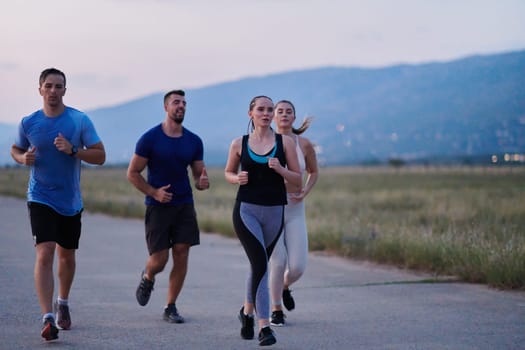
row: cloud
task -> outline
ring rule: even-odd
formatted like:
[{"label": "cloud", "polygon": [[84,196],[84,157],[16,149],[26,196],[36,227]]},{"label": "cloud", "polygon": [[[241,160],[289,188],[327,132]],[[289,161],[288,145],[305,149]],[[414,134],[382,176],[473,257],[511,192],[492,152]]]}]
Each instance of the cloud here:
[{"label": "cloud", "polygon": [[5,62],[0,61],[0,71],[10,71],[15,70],[20,66],[14,62],[4,61]]},{"label": "cloud", "polygon": [[126,87],[129,82],[129,79],[123,76],[115,75],[109,75],[86,73],[73,73],[68,75],[68,81],[74,81],[75,85],[78,85],[88,89],[93,88],[100,88],[102,85],[105,89],[110,88],[119,88]]}]

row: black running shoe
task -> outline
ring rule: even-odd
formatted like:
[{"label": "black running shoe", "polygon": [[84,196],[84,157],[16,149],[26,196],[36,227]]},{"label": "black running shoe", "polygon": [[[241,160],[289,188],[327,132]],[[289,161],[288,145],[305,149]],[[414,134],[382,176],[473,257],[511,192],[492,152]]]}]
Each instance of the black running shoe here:
[{"label": "black running shoe", "polygon": [[59,331],[57,327],[56,326],[55,321],[52,317],[48,317],[46,318],[45,318],[41,332],[41,336],[47,341],[55,340],[58,339],[58,335]]},{"label": "black running shoe", "polygon": [[68,305],[64,305],[60,304],[56,301],[55,300],[54,307],[56,315],[56,324],[59,329],[64,330],[69,330],[71,327],[71,318]]},{"label": "black running shoe", "polygon": [[183,317],[179,315],[178,311],[175,305],[176,304],[168,304],[168,305],[164,310],[163,319],[168,322],[173,323],[184,323],[185,321]]},{"label": "black running shoe", "polygon": [[265,327],[260,330],[258,338],[260,347],[261,346],[266,346],[271,345],[276,343],[276,339],[274,334],[270,327],[268,326],[266,327]]},{"label": "black running shoe", "polygon": [[295,307],[295,303],[293,298],[289,289],[283,289],[282,296],[284,306],[285,306],[288,311],[292,311]]},{"label": "black running shoe", "polygon": [[238,317],[242,325],[240,333],[242,338],[245,339],[253,339],[254,337],[254,318],[253,316],[249,316],[244,314],[244,308],[243,306],[240,310],[239,315]]},{"label": "black running shoe", "polygon": [[144,306],[147,304],[150,298],[152,290],[153,290],[154,282],[149,280],[144,277],[144,272],[143,270],[141,280],[137,288],[136,293],[136,298],[139,304],[139,305]]},{"label": "black running shoe", "polygon": [[275,310],[277,311],[273,311],[271,317],[271,325],[277,326],[279,327],[284,326],[285,322],[284,318],[286,317],[283,312],[282,310]]}]

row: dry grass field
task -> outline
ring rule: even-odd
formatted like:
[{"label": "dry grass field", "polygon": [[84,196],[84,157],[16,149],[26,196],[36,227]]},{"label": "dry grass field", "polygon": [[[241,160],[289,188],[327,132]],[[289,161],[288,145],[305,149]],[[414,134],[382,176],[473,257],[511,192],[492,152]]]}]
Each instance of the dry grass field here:
[{"label": "dry grass field", "polygon": [[[320,180],[306,201],[307,221],[309,230],[310,250],[320,250],[355,259],[365,259],[412,269],[429,271],[439,275],[452,275],[466,281],[489,284],[494,287],[506,289],[525,289],[525,168],[457,167],[424,167],[378,168],[341,167],[337,168],[321,168]],[[126,217],[142,217],[144,212],[143,196],[126,181],[126,169],[106,167],[94,168],[88,167],[82,171],[82,185],[86,210]],[[233,236],[231,213],[237,187],[225,182],[222,169],[209,169],[211,190],[202,192],[194,191],[201,230]],[[0,194],[24,197],[27,186],[28,168],[0,168]]]}]

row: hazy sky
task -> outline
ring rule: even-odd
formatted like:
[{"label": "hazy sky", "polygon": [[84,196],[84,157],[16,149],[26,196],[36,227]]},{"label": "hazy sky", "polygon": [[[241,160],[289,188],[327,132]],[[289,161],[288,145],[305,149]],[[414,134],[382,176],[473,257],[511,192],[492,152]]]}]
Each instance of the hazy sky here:
[{"label": "hazy sky", "polygon": [[487,54],[525,49],[525,0],[232,0],[15,0],[0,0],[0,122],[16,123],[24,116],[41,107],[43,101],[38,93],[38,76],[43,69],[52,66],[63,70],[67,76],[66,104],[85,110],[110,105],[174,88],[194,88],[251,76],[259,76],[293,70],[326,66],[348,66],[375,67],[401,63],[415,63],[450,60],[476,54]]}]

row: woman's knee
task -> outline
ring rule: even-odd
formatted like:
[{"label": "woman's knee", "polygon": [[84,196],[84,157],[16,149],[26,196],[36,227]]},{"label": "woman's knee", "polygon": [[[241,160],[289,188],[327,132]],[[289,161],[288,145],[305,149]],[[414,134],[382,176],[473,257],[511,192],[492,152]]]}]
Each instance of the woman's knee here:
[{"label": "woman's knee", "polygon": [[304,266],[293,266],[292,268],[291,266],[287,272],[287,279],[292,281],[296,281],[297,280],[304,274],[305,268]]},{"label": "woman's knee", "polygon": [[281,256],[275,256],[273,254],[270,260],[270,266],[272,270],[280,270],[284,271],[286,268],[286,258]]}]

